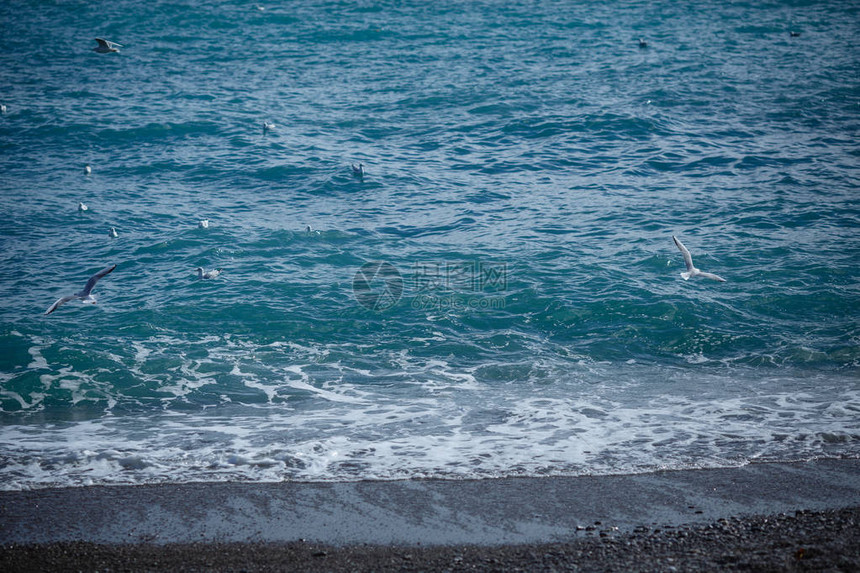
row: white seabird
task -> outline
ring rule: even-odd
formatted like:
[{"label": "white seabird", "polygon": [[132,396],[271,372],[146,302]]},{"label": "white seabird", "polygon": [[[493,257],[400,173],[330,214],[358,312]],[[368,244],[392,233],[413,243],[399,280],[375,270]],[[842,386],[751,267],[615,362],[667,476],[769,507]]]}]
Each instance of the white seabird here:
[{"label": "white seabird", "polygon": [[365,174],[362,162],[357,165],[353,164],[351,165],[352,171],[353,176],[362,180]]},{"label": "white seabird", "polygon": [[203,228],[204,229],[209,228],[209,221],[208,219],[204,219],[204,220],[199,221],[198,226],[199,228]]},{"label": "white seabird", "polygon": [[111,227],[109,231],[109,237],[112,238],[118,238],[118,234],[115,228],[113,227]]},{"label": "white seabird", "polygon": [[642,38],[639,38],[638,43],[640,49],[643,49],[648,47],[648,45],[647,41]]},{"label": "white seabird", "polygon": [[688,249],[673,235],[673,241],[682,253],[686,265],[687,271],[679,273],[684,280],[690,280],[688,278],[700,276],[722,282],[726,282],[726,280],[717,275],[699,270],[693,264],[691,255]]},{"label": "white seabird", "polygon": [[271,130],[275,128],[275,124],[264,120],[263,129],[264,134]]},{"label": "white seabird", "polygon": [[97,282],[103,277],[110,273],[116,268],[115,264],[100,271],[91,277],[81,291],[73,295],[68,295],[60,298],[47,309],[44,315],[51,314],[60,306],[68,302],[77,298],[81,299],[83,303],[96,304],[96,299],[91,293]]},{"label": "white seabird", "polygon": [[4,114],[7,112],[7,108],[5,104],[0,104],[0,113]]},{"label": "white seabird", "polygon": [[92,171],[91,167],[88,163],[87,165],[85,165],[84,171],[85,175],[91,175]]},{"label": "white seabird", "polygon": [[79,202],[78,208],[79,212],[87,211],[88,210],[88,206],[81,202]]},{"label": "white seabird", "polygon": [[209,271],[204,271],[203,267],[198,267],[196,270],[198,274],[198,279],[211,279],[215,278],[221,274],[222,269],[220,268]]},{"label": "white seabird", "polygon": [[95,40],[99,45],[92,50],[98,53],[104,53],[119,52],[119,47],[122,47],[122,45],[100,38],[96,38]]}]

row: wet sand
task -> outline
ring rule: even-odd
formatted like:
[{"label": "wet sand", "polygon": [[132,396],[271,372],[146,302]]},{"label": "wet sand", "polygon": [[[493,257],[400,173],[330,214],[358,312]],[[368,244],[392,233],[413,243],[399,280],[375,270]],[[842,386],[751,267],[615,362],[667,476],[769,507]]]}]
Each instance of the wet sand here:
[{"label": "wet sand", "polygon": [[629,571],[860,571],[860,508],[842,510],[722,520],[713,524],[650,529],[645,527],[630,533],[606,534],[550,544],[406,546],[332,546],[297,542],[287,543],[108,544],[104,545],[81,542],[5,546],[0,554],[0,567],[4,571],[355,571]]},{"label": "wet sand", "polygon": [[246,484],[234,483],[69,488],[0,493],[0,569],[5,571],[44,570],[305,570],[335,571],[382,570],[687,570],[741,569],[768,570],[860,570],[860,460],[828,460],[793,464],[758,464],[732,469],[678,471],[629,476],[520,478],[456,481],[428,480],[383,482]]}]

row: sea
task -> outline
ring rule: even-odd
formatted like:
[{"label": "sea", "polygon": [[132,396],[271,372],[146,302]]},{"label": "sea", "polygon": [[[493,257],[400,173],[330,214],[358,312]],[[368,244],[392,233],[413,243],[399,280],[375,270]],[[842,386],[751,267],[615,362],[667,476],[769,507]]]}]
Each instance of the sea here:
[{"label": "sea", "polygon": [[[145,483],[331,481],[604,475],[860,457],[860,1],[299,0],[37,1],[0,3],[0,317],[0,490]],[[74,300],[45,315],[54,300],[81,290],[93,273],[116,264],[93,290],[97,305]],[[672,236],[688,247],[696,267],[726,279],[681,278],[686,263]],[[96,53],[96,37],[119,43],[118,52]],[[213,279],[198,278],[198,268],[222,271]]]}]

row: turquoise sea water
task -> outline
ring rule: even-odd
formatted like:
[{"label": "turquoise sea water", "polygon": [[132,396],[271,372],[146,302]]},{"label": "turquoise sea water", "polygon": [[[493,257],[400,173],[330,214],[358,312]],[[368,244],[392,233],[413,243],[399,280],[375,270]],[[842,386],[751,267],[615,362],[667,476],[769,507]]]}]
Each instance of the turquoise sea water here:
[{"label": "turquoise sea water", "polygon": [[[252,3],[204,1],[142,3],[117,1],[3,3],[0,12],[0,258],[0,489],[93,484],[230,480],[323,480],[605,474],[860,455],[860,78],[860,2],[327,2]],[[44,316],[54,299],[80,290],[90,275],[114,262],[118,268],[96,286],[96,306],[73,301]],[[728,280],[680,279],[684,264],[671,235],[683,239],[699,267]],[[95,36],[121,43],[120,53],[95,54]],[[196,267],[224,269],[216,280],[196,280]],[[365,178],[352,177],[351,163],[363,163]]]}]

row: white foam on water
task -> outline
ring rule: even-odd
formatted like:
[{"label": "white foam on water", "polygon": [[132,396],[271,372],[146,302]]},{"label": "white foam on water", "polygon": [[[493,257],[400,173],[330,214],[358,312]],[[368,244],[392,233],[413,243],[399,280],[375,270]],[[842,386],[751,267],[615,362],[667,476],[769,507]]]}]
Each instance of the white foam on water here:
[{"label": "white foam on water", "polygon": [[2,387],[12,376],[9,376],[0,381],[0,396],[11,398],[16,402],[21,409],[25,410],[30,409],[34,406],[36,402],[29,402],[22,397],[19,393],[11,390],[8,390]]},{"label": "white foam on water", "polygon": [[[12,387],[18,374],[3,373],[1,394],[16,408],[39,410],[47,395],[68,400],[76,408],[95,403],[106,415],[79,420],[6,424],[0,437],[0,489],[101,484],[244,480],[250,481],[392,479],[426,477],[448,478],[635,473],[676,468],[733,466],[756,461],[785,461],[835,456],[860,456],[860,392],[852,381],[832,374],[780,374],[762,378],[761,370],[718,367],[674,367],[590,361],[571,352],[566,360],[496,361],[458,367],[451,359],[419,356],[404,350],[380,351],[341,345],[258,344],[235,337],[205,337],[187,342],[161,335],[130,346],[128,357],[115,349],[98,355],[109,363],[81,372],[69,366],[38,361],[41,350],[30,352],[42,388],[23,396]],[[112,369],[124,367],[130,387],[111,386]],[[364,358],[355,366],[331,358],[358,354]]]},{"label": "white foam on water", "polygon": [[138,365],[145,363],[152,350],[148,348],[138,341],[132,341],[131,343],[135,351],[133,359],[135,364]]},{"label": "white foam on water", "polygon": [[737,465],[759,460],[810,459],[857,450],[860,395],[852,391],[823,399],[810,394],[776,394],[699,401],[674,395],[656,395],[636,405],[591,397],[546,396],[498,393],[488,396],[486,387],[465,398],[399,400],[377,394],[377,401],[345,402],[312,392],[322,400],[305,409],[274,403],[224,415],[166,413],[144,417],[111,417],[37,428],[8,426],[0,441],[0,450],[5,452],[0,478],[3,489],[96,483],[135,483],[238,479],[255,481],[385,479],[416,477],[468,478],[513,475],[564,475],[630,473],[662,469]]},{"label": "white foam on water", "polygon": [[28,348],[28,352],[32,358],[32,361],[27,365],[27,369],[33,370],[36,369],[45,369],[49,368],[47,361],[41,353],[41,352],[45,347],[39,338],[40,342],[36,342],[37,338],[33,337],[34,345]]},{"label": "white foam on water", "polygon": [[356,404],[360,404],[364,402],[363,400],[346,396],[339,392],[335,392],[314,386],[309,383],[310,377],[302,370],[309,365],[292,365],[283,369],[288,373],[298,374],[301,377],[297,380],[288,375],[284,382],[286,386],[294,389],[306,391],[316,396],[332,402],[340,402]]}]

